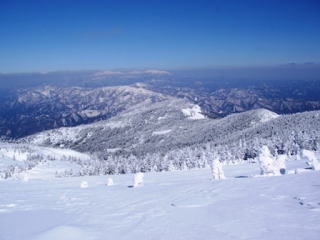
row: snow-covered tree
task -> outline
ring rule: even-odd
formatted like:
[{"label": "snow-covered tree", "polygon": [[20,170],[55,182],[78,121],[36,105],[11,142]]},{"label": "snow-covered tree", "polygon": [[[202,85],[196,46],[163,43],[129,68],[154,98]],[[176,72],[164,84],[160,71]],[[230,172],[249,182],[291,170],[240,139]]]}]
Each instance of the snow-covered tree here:
[{"label": "snow-covered tree", "polygon": [[107,186],[111,186],[114,185],[113,179],[110,177],[109,177],[107,182]]},{"label": "snow-covered tree", "polygon": [[305,148],[302,152],[303,157],[307,159],[307,162],[313,170],[320,171],[320,160],[315,151],[305,150]]},{"label": "snow-covered tree", "polygon": [[138,187],[143,186],[143,182],[144,174],[145,173],[139,172],[135,174],[134,177],[134,182],[133,187]]},{"label": "snow-covered tree", "polygon": [[276,161],[275,157],[272,155],[268,147],[267,146],[263,146],[258,157],[258,163],[259,161],[261,175],[280,175],[280,168]]},{"label": "snow-covered tree", "polygon": [[220,180],[225,179],[225,176],[223,171],[221,162],[220,161],[216,156],[212,161],[210,167],[211,167],[211,171],[213,179],[216,180]]}]

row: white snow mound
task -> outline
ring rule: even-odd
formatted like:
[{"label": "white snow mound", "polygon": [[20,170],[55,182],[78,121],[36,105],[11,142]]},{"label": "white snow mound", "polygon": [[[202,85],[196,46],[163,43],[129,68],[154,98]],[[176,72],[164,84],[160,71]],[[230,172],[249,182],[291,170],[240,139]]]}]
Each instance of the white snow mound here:
[{"label": "white snow mound", "polygon": [[36,239],[34,240],[52,240],[56,239],[63,240],[89,240],[93,239],[83,230],[79,228],[71,226],[58,226],[43,233],[34,238]]},{"label": "white snow mound", "polygon": [[196,105],[195,105],[190,108],[188,108],[182,109],[182,113],[188,118],[194,120],[205,119],[205,116],[201,113],[201,109],[200,106]]}]

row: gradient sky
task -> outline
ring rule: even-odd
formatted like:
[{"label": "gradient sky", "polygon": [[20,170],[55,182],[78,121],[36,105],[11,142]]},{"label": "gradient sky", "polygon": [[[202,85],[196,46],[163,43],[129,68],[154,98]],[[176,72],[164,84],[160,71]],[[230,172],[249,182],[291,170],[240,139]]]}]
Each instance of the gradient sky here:
[{"label": "gradient sky", "polygon": [[25,1],[0,0],[0,71],[7,72],[97,69],[132,68],[179,68],[217,66],[225,65],[234,66],[272,65],[289,63],[320,62],[320,1],[297,0],[259,0],[253,1],[237,0],[233,1],[223,0],[200,1],[148,0],[143,1],[135,0],[99,0],[53,0]]}]

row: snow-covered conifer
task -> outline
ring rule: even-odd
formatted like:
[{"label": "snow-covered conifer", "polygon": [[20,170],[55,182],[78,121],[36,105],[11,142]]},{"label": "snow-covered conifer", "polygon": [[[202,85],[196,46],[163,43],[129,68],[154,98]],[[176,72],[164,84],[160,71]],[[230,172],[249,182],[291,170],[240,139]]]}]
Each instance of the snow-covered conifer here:
[{"label": "snow-covered conifer", "polygon": [[143,184],[144,173],[140,172],[137,172],[134,176],[134,182],[133,186],[136,187],[142,186]]},{"label": "snow-covered conifer", "polygon": [[114,185],[113,179],[110,177],[109,177],[107,182],[107,186],[111,186]]},{"label": "snow-covered conifer", "polygon": [[216,156],[211,163],[210,168],[211,166],[211,170],[212,176],[214,180],[218,180],[225,179],[225,176],[223,171],[221,162],[220,161]]},{"label": "snow-covered conifer", "polygon": [[168,171],[175,171],[176,169],[172,161],[170,161],[168,165]]},{"label": "snow-covered conifer", "polygon": [[305,150],[305,148],[302,152],[303,158],[304,156],[307,160],[307,162],[313,170],[320,171],[320,161],[318,157],[317,156],[316,152],[308,150]]},{"label": "snow-covered conifer", "polygon": [[276,160],[274,157],[271,153],[269,149],[265,144],[262,148],[258,157],[258,163],[259,161],[261,175],[280,175],[280,170],[279,166],[276,164]]}]

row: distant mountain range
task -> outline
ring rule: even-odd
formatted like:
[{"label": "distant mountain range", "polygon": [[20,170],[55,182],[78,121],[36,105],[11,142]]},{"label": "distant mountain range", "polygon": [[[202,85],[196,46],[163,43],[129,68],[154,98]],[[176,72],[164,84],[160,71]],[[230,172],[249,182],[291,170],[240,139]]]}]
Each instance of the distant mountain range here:
[{"label": "distant mountain range", "polygon": [[23,89],[19,90],[0,106],[0,135],[16,138],[21,137],[45,130],[65,126],[74,126],[93,122],[109,118],[126,109],[136,104],[144,102],[158,102],[170,98],[170,97],[141,88],[126,86],[119,87],[105,87],[92,89],[76,87],[61,88],[53,87],[43,87],[32,89]]},{"label": "distant mountain range", "polygon": [[320,109],[320,100],[312,100],[304,97],[303,90],[297,89],[295,93],[291,93],[290,95],[272,87],[265,86],[260,88],[251,87],[243,88],[221,88],[217,90],[210,91],[204,88],[178,87],[173,87],[169,86],[163,87],[155,87],[151,85],[146,85],[147,88],[161,93],[181,98],[185,98],[200,106],[206,114],[217,117],[226,116],[231,113],[235,113],[261,108],[265,108],[280,114],[293,113]]},{"label": "distant mountain range", "polygon": [[27,136],[41,131],[63,127],[76,126],[95,122],[111,118],[128,109],[148,103],[160,103],[165,101],[174,102],[179,102],[178,99],[182,99],[186,102],[199,105],[203,114],[207,117],[212,118],[218,118],[226,116],[232,113],[242,112],[254,109],[264,108],[279,114],[300,112],[320,109],[320,101],[313,97],[307,98],[305,91],[311,87],[309,86],[304,89],[298,89],[293,93],[285,93],[283,89],[276,89],[271,86],[232,88],[228,87],[211,90],[209,88],[197,87],[182,87],[168,84],[167,82],[154,82],[137,83],[126,86],[115,86],[90,88],[78,87],[61,87],[47,86],[32,88],[23,88],[12,91],[7,96],[2,98],[2,103],[0,107],[0,136],[12,138],[18,138]]}]

